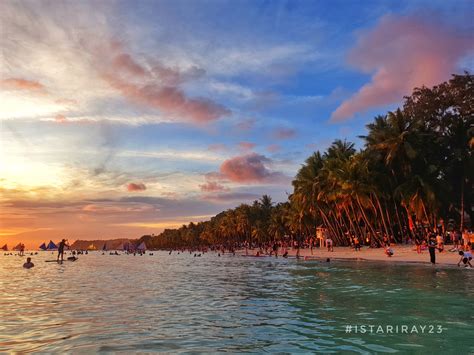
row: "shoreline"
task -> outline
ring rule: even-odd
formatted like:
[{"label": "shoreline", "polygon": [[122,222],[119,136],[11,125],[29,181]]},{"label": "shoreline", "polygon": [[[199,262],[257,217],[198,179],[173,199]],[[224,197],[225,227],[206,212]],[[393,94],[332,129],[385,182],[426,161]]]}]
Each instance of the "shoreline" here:
[{"label": "shoreline", "polygon": [[[334,247],[334,251],[330,252],[325,248],[313,248],[312,255],[310,249],[300,249],[300,259],[304,261],[325,261],[328,257],[332,260],[343,261],[382,262],[396,264],[406,264],[427,265],[431,266],[429,251],[424,249],[420,255],[414,250],[414,246],[408,245],[397,245],[390,247],[394,250],[394,255],[390,257],[384,254],[385,248],[374,248],[362,247],[360,251],[355,251],[350,247]],[[436,262],[435,266],[449,266],[456,267],[460,257],[457,251],[450,252],[449,249],[453,246],[447,245],[443,252],[436,251]],[[288,256],[292,258],[296,257],[297,249],[288,249]],[[236,250],[236,254],[246,256],[245,249]],[[248,256],[254,256],[258,249],[248,250]],[[277,256],[281,258],[281,248]],[[265,254],[261,257],[271,257]],[[464,268],[462,262],[460,267]]]}]

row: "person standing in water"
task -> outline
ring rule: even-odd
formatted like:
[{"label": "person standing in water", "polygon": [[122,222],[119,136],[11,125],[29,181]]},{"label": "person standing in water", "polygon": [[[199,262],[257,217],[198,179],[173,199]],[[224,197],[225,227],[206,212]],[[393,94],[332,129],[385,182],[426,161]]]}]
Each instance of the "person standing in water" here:
[{"label": "person standing in water", "polygon": [[25,245],[22,243],[20,245],[20,251],[19,255],[22,256],[24,256]]},{"label": "person standing in water", "polygon": [[430,257],[430,261],[434,266],[435,262],[435,252],[437,245],[437,241],[435,235],[432,233],[431,232],[429,238],[428,242],[428,246]]},{"label": "person standing in water", "polygon": [[62,239],[58,246],[58,255],[57,260],[59,263],[59,259],[61,256],[61,262],[63,261],[64,253],[64,249],[66,245],[66,240],[64,239]]}]

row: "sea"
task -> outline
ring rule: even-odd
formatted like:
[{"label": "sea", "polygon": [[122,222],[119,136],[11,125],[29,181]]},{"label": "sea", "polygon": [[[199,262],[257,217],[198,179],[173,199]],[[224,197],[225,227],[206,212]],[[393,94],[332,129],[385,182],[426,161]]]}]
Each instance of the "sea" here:
[{"label": "sea", "polygon": [[97,251],[79,257],[75,262],[54,263],[55,255],[50,252],[40,252],[32,257],[35,268],[23,269],[24,257],[0,254],[0,352],[14,352],[133,353],[137,352],[202,353],[228,352],[235,353],[341,353],[367,354],[377,353],[464,354],[474,353],[474,271],[456,267],[448,268],[428,265],[404,265],[380,262],[321,260],[309,261],[269,257],[248,257],[236,255],[207,253],[200,256],[188,253],[148,252],[144,255],[111,255]]}]

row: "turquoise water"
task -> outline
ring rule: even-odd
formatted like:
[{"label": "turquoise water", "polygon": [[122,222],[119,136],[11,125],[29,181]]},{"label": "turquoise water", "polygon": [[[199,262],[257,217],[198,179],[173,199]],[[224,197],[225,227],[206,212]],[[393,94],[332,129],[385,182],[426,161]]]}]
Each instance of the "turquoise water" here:
[{"label": "turquoise water", "polygon": [[[159,252],[152,256],[109,256],[99,252],[81,256],[77,262],[67,262],[62,265],[43,262],[53,256],[47,252],[33,257],[35,268],[28,270],[22,268],[23,259],[17,256],[0,256],[0,351],[88,352],[151,352],[155,351],[184,352],[289,352],[312,353],[316,352],[381,353],[448,353],[465,354],[474,352],[474,271],[459,269],[439,269],[428,266],[389,265],[377,263],[297,261],[293,259],[256,258],[225,255],[221,257],[209,254],[197,259],[187,254],[175,255]],[[373,327],[373,333],[346,333],[346,325],[384,326],[409,326],[410,334],[382,334]],[[435,326],[433,334],[429,334],[429,325]],[[421,334],[421,327],[426,325],[425,334]],[[436,334],[438,324],[443,332]],[[411,332],[417,326],[418,334]]]}]

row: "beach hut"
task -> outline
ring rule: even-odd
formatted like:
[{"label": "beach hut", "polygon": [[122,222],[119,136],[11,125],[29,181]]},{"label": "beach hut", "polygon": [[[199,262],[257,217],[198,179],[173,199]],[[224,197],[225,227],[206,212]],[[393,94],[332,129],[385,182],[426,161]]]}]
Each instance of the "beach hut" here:
[{"label": "beach hut", "polygon": [[8,247],[6,243],[1,249],[0,247],[0,249],[4,251],[8,251]]},{"label": "beach hut", "polygon": [[45,243],[43,242],[39,247],[39,249],[44,250],[42,251],[47,250],[47,247]]},{"label": "beach hut", "polygon": [[136,248],[138,251],[143,251],[147,250],[146,244],[143,242]]},{"label": "beach hut", "polygon": [[92,242],[87,248],[87,250],[91,251],[96,250],[97,250],[97,248]]},{"label": "beach hut", "polygon": [[55,243],[50,240],[50,241],[47,246],[46,249],[47,250],[57,250],[58,248]]},{"label": "beach hut", "polygon": [[316,228],[316,234],[317,238],[319,241],[319,247],[322,248],[324,247],[325,243],[326,235],[325,237],[326,228],[322,227],[324,226],[320,226]]}]

